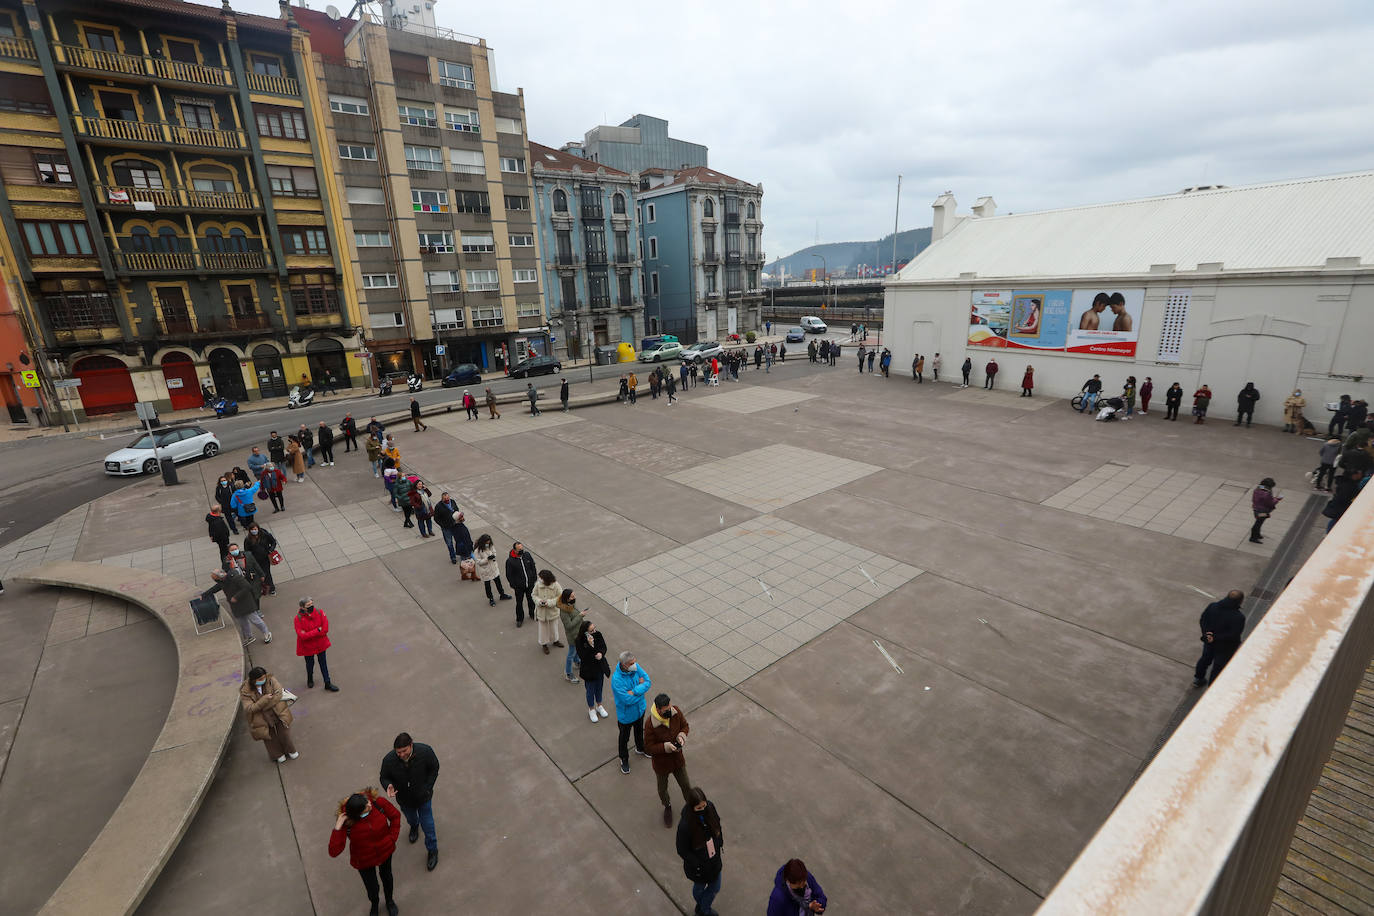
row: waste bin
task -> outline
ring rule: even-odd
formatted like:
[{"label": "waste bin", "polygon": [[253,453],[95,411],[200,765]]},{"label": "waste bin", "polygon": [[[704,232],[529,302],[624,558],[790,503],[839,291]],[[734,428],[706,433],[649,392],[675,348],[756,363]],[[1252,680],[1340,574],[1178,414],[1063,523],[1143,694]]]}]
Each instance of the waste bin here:
[{"label": "waste bin", "polygon": [[165,485],[175,485],[179,482],[174,462],[171,457],[165,454],[159,463],[161,472]]},{"label": "waste bin", "polygon": [[595,348],[596,359],[597,365],[611,365],[617,363],[617,347],[608,345],[602,345]]}]

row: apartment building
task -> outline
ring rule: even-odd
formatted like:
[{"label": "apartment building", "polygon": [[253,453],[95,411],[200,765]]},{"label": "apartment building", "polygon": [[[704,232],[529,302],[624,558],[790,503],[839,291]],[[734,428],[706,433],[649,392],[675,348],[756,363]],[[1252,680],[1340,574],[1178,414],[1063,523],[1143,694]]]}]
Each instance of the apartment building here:
[{"label": "apartment building", "polygon": [[639,236],[634,207],[635,180],[633,175],[533,142],[529,147],[540,248],[544,253],[547,313],[556,332],[558,355],[576,359],[588,355],[592,347],[627,342],[636,348],[644,330]]},{"label": "apartment building", "polygon": [[640,113],[633,116],[617,126],[599,125],[586,132],[582,143],[571,143],[564,146],[564,150],[601,164],[629,172],[638,172],[653,168],[684,169],[708,166],[708,148],[704,145],[669,137],[669,121]]},{"label": "apartment building", "polygon": [[173,0],[25,0],[0,0],[0,209],[10,296],[27,317],[34,357],[47,385],[65,376],[80,379],[80,388],[62,387],[72,415],[124,411],[145,400],[170,409],[200,406],[202,379],[222,393],[242,399],[283,395],[299,379],[333,375],[339,386],[362,383],[357,300],[345,273],[340,202],[330,196],[330,164],[317,155],[322,111],[308,90],[315,80],[308,36],[291,17],[274,19]]},{"label": "apartment building", "polygon": [[699,167],[682,170],[652,168],[639,172],[636,197],[643,255],[645,319],[649,333],[670,332],[685,341],[723,340],[732,335],[760,330],[763,293],[760,276],[765,258],[762,246],[762,185],[749,184],[709,168]]},{"label": "apartment building", "polygon": [[498,371],[533,352],[548,353],[550,332],[544,309],[521,90],[511,94],[495,90],[486,41],[434,26],[432,3],[415,6],[409,19],[396,5],[383,3],[381,16],[364,13],[356,21],[294,7],[293,14],[315,38],[321,95],[326,101],[324,145],[340,187],[354,285],[360,290],[367,349],[378,373],[415,371],[432,378],[463,362]]}]

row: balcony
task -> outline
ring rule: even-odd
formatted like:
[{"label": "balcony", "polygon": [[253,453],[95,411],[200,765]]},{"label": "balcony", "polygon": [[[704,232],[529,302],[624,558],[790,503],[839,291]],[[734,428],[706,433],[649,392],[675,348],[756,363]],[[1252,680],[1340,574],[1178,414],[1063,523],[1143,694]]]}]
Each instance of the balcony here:
[{"label": "balcony", "polygon": [[121,210],[148,209],[137,204],[151,205],[154,210],[186,210],[203,209],[219,212],[262,210],[261,201],[257,191],[238,192],[204,191],[181,187],[155,188],[97,184],[96,188],[98,205]]},{"label": "balcony", "polygon": [[581,263],[581,259],[578,255],[570,253],[559,252],[555,257],[555,262],[557,266],[567,268],[576,267]]},{"label": "balcony", "polygon": [[246,148],[246,139],[242,130],[211,129],[171,124],[167,124],[171,142],[182,145],[218,149],[242,150]]},{"label": "balcony", "polygon": [[272,267],[271,262],[266,252],[258,251],[211,251],[198,253],[205,270],[213,271],[243,271],[264,270]]},{"label": "balcony", "polygon": [[713,249],[708,249],[703,254],[701,258],[703,263],[712,264],[717,264],[721,261],[721,256],[719,252]]},{"label": "balcony", "polygon": [[237,272],[266,270],[272,267],[271,259],[266,252],[243,251],[239,252],[163,251],[117,251],[115,255],[117,271],[124,273]]},{"label": "balcony", "polygon": [[745,260],[749,263],[763,263],[766,259],[764,252],[760,251],[746,253]]},{"label": "balcony", "polygon": [[85,48],[81,46],[59,44],[54,46],[55,63],[58,67],[142,77],[191,85],[220,88],[232,87],[231,73],[226,69],[185,62]]},{"label": "balcony", "polygon": [[75,119],[77,133],[87,138],[161,146],[172,144],[219,150],[242,150],[247,147],[243,131],[200,128],[162,122],[136,121],[79,116]]},{"label": "balcony", "polygon": [[300,97],[300,90],[298,81],[293,78],[275,75],[248,72],[245,77],[250,91],[271,94],[295,97]]},{"label": "balcony", "polygon": [[583,205],[580,210],[582,220],[604,220],[605,216],[605,211],[603,206],[593,205]]},{"label": "balcony", "polygon": [[606,250],[589,250],[586,254],[586,263],[590,266],[597,266],[604,267],[608,262],[608,256]]},{"label": "balcony", "polygon": [[740,264],[742,260],[742,254],[738,251],[728,251],[725,256],[725,262],[729,265],[736,265]]},{"label": "balcony", "polygon": [[0,58],[23,60],[36,60],[36,52],[32,41],[26,38],[7,36],[0,38]]},{"label": "balcony", "polygon": [[162,335],[172,337],[213,336],[229,333],[253,333],[271,329],[271,322],[267,315],[260,314],[238,316],[214,316],[199,319],[194,321],[190,318],[162,318],[160,322]]},{"label": "balcony", "polygon": [[726,212],[724,220],[726,226],[738,226],[740,222],[740,215],[737,210],[736,212]]},{"label": "balcony", "polygon": [[591,310],[607,310],[613,308],[613,303],[609,295],[591,295],[589,302]]},{"label": "balcony", "polygon": [[633,255],[628,252],[616,252],[614,256],[614,263],[617,267],[626,268],[636,266],[639,260],[637,256]]}]

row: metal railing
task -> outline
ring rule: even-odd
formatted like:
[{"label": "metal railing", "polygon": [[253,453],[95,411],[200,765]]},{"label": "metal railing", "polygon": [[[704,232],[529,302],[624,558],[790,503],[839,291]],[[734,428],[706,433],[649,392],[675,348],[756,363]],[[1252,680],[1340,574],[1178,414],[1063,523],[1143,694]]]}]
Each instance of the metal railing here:
[{"label": "metal railing", "polygon": [[161,209],[205,209],[219,211],[250,210],[262,208],[258,191],[204,191],[177,186],[162,188],[148,188],[129,186],[96,184],[100,203],[112,206],[132,206],[136,203],[145,203]]},{"label": "metal railing", "polygon": [[608,262],[608,256],[606,251],[602,250],[589,250],[586,254],[586,263],[590,266],[605,266]]},{"label": "metal railing", "polygon": [[223,68],[172,60],[86,48],[78,45],[56,44],[53,49],[57,65],[135,76],[150,76],[158,79],[216,87],[232,86],[231,72]]},{"label": "metal railing", "polygon": [[191,318],[162,318],[160,323],[163,335],[178,336],[210,335],[237,332],[253,332],[271,329],[271,322],[267,315],[260,314],[242,316],[231,315],[223,316],[198,317],[194,322]]},{"label": "metal railing", "polygon": [[1197,703],[1044,901],[1037,913],[1268,914],[1295,828],[1344,722],[1349,705],[1374,649],[1374,492],[1367,490],[1358,497],[1271,606],[1219,678]]},{"label": "metal railing", "polygon": [[172,142],[184,145],[226,149],[246,149],[246,139],[243,131],[230,129],[215,129],[195,127],[173,124],[166,124]]},{"label": "metal railing", "polygon": [[583,205],[580,209],[582,219],[587,220],[601,220],[605,218],[605,211],[603,207],[599,206],[591,206]]},{"label": "metal railing", "polygon": [[272,265],[266,252],[256,251],[203,251],[198,254],[206,270],[218,271],[261,270]]},{"label": "metal railing", "polygon": [[201,128],[163,122],[97,118],[79,116],[75,119],[77,133],[90,137],[131,142],[184,145],[220,149],[243,149],[247,146],[244,134],[241,130]]},{"label": "metal railing", "polygon": [[300,96],[299,82],[295,78],[252,72],[248,72],[246,76],[249,89],[256,92],[296,97]]},{"label": "metal railing", "polygon": [[161,79],[212,86],[232,86],[231,72],[222,68],[158,58],[147,58],[152,76]]},{"label": "metal railing", "polygon": [[30,39],[10,36],[0,37],[0,57],[11,59],[36,60],[36,53],[34,45]]},{"label": "metal railing", "polygon": [[118,251],[116,255],[116,266],[119,271],[129,273],[207,272],[264,270],[273,266],[267,252],[141,251]]}]

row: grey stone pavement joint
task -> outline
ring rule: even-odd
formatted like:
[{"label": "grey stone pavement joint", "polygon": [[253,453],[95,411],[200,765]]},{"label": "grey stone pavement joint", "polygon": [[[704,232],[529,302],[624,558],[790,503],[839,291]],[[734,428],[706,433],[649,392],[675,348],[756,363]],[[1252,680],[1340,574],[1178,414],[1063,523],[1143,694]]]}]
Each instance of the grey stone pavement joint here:
[{"label": "grey stone pavement joint", "polygon": [[1270,555],[1286,533],[1294,518],[1292,513],[1277,513],[1264,525],[1265,544],[1252,544],[1248,538],[1253,519],[1250,494],[1256,484],[1146,465],[1107,463],[1040,503],[1045,506],[1253,554]]},{"label": "grey stone pavement joint", "polygon": [[775,444],[729,457],[707,462],[667,475],[668,479],[766,513],[819,494],[879,471],[881,467],[786,444]]},{"label": "grey stone pavement joint", "polygon": [[585,587],[732,687],[916,577],[922,570],[773,516],[761,516],[586,583]]},{"label": "grey stone pavement joint", "polygon": [[0,548],[0,578],[6,578],[15,573],[50,562],[73,559],[83,529],[86,523],[90,505],[86,504],[69,511],[55,520]]},{"label": "grey stone pavement joint", "polygon": [[749,414],[810,400],[815,396],[807,392],[783,388],[767,388],[757,385],[751,385],[747,387],[723,389],[701,386],[693,390],[693,394],[699,391],[710,396],[679,401],[702,407],[714,408],[740,414]]},{"label": "grey stone pavement joint", "polygon": [[559,407],[540,402],[541,415],[530,417],[527,404],[507,404],[497,407],[501,418],[493,420],[489,418],[485,405],[479,405],[479,420],[468,420],[465,413],[457,411],[424,419],[428,425],[445,432],[459,440],[468,443],[478,442],[505,436],[537,431],[582,422],[583,418],[564,412]]}]

